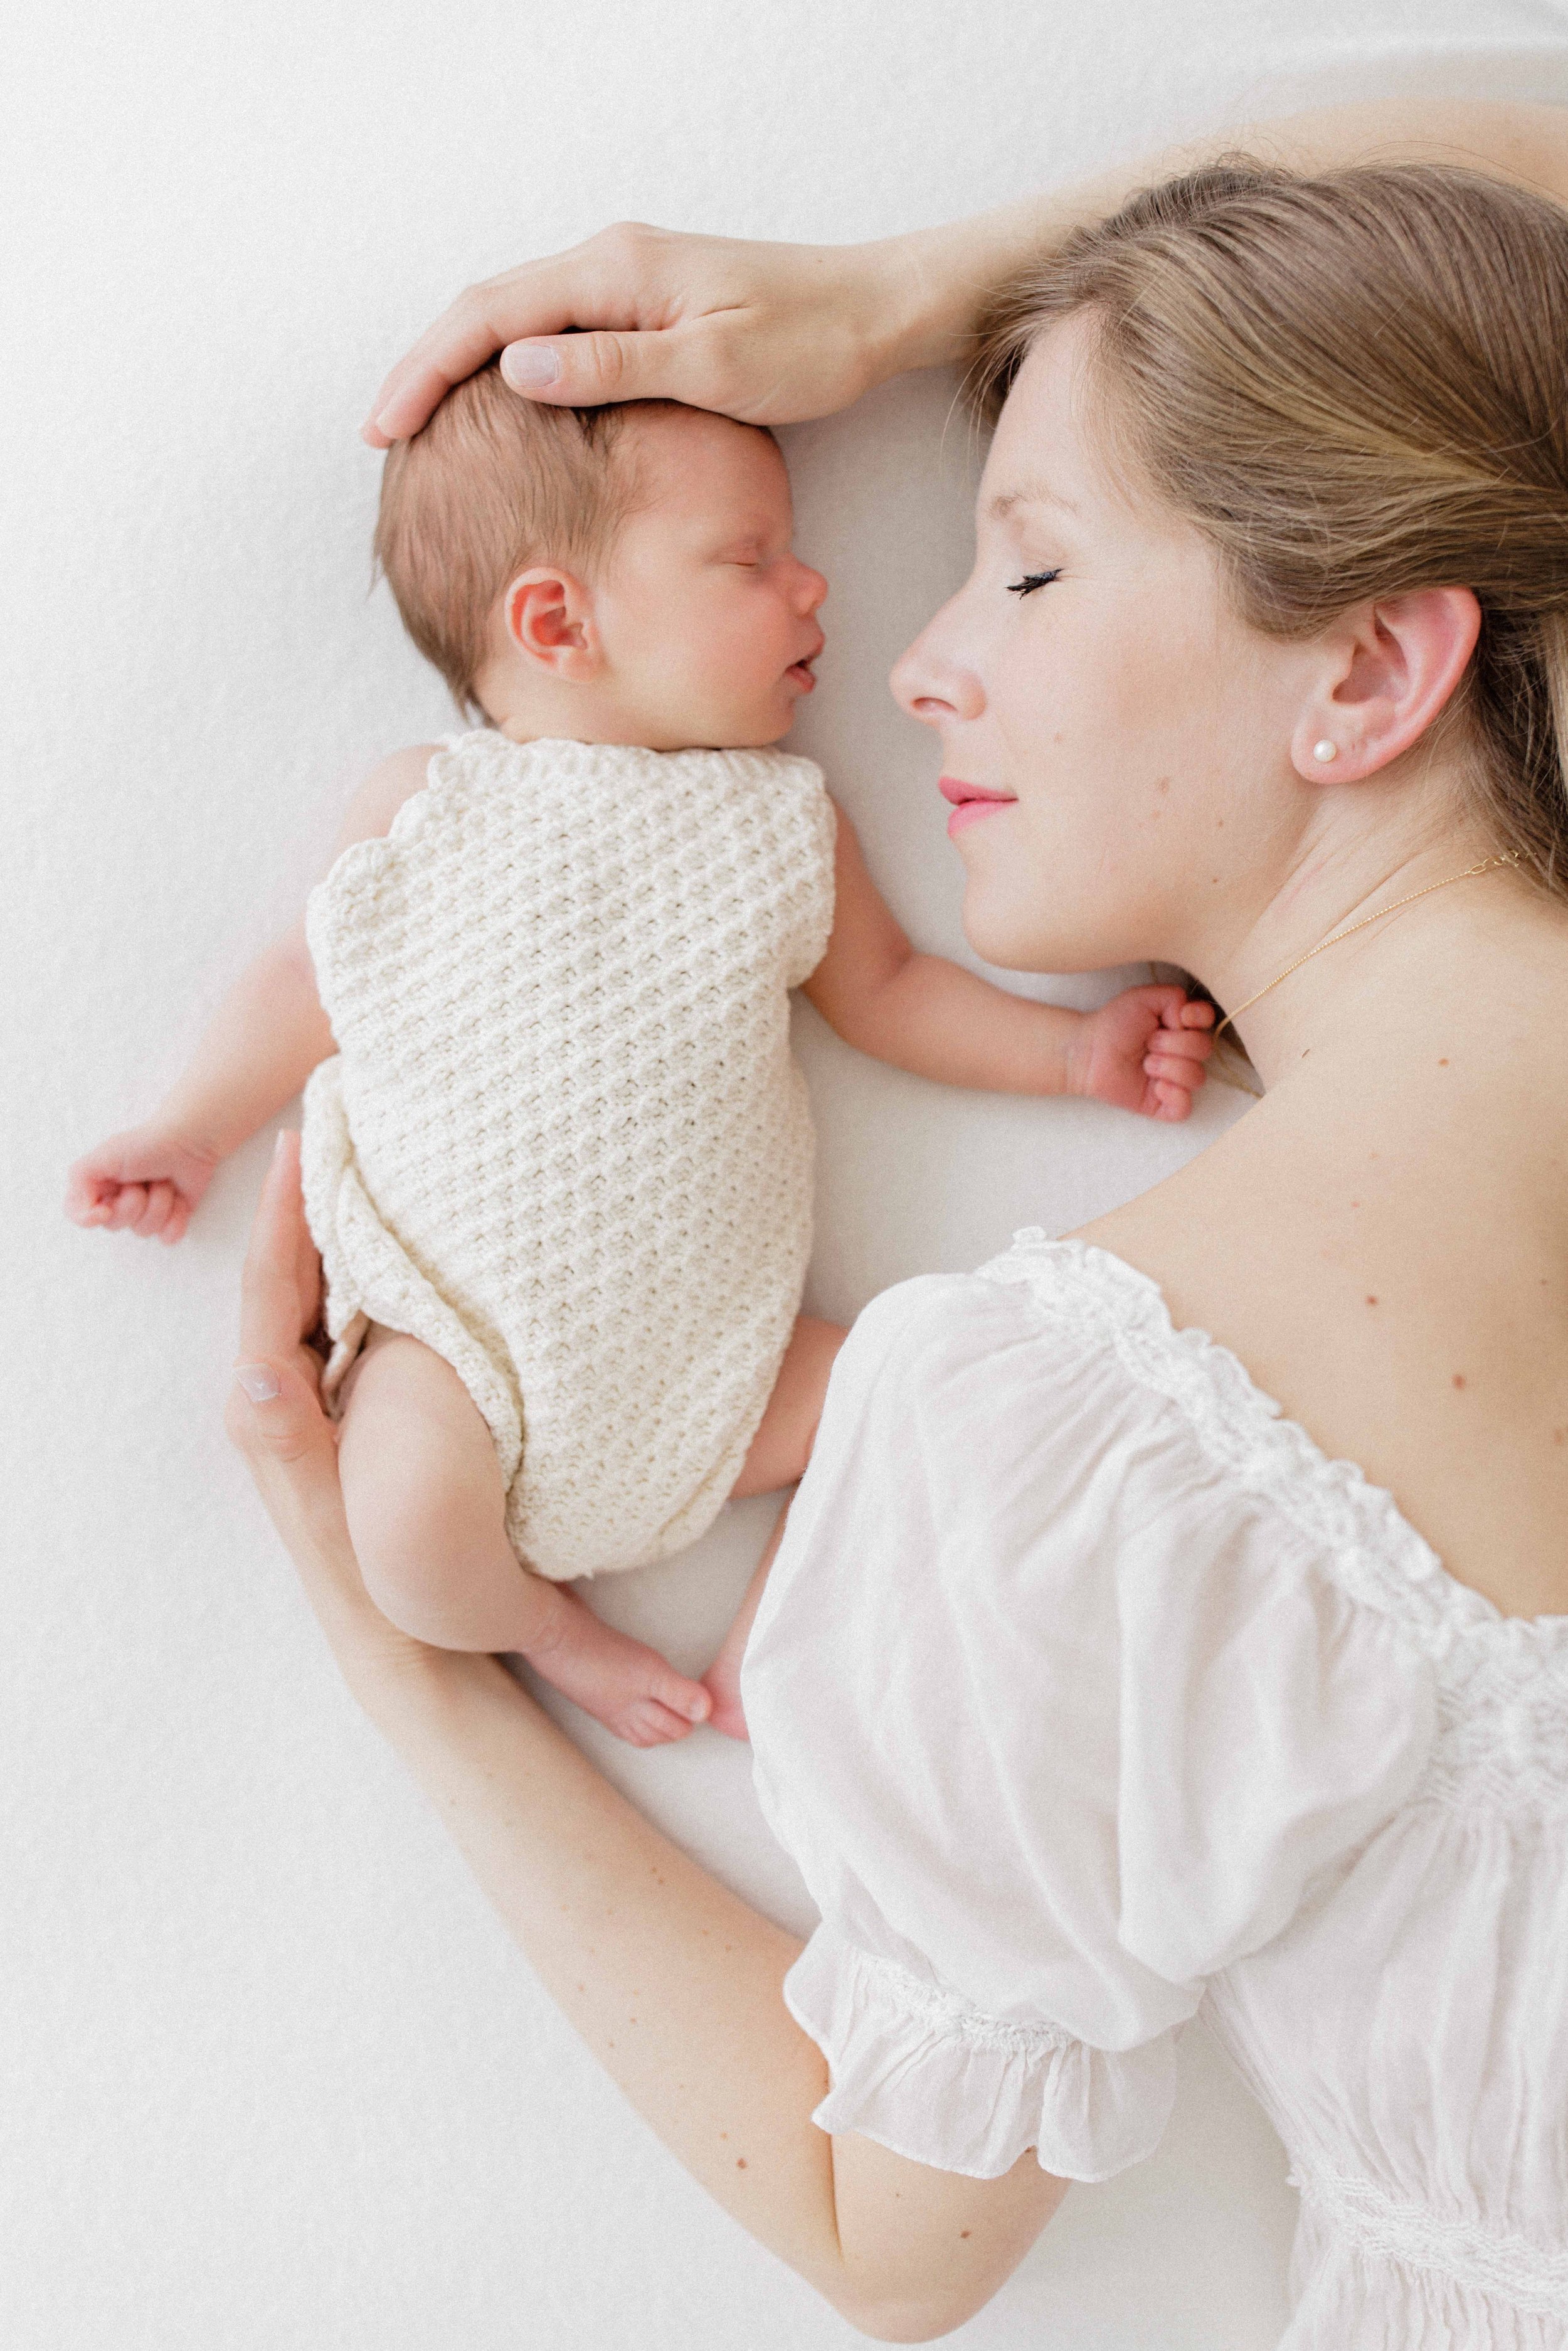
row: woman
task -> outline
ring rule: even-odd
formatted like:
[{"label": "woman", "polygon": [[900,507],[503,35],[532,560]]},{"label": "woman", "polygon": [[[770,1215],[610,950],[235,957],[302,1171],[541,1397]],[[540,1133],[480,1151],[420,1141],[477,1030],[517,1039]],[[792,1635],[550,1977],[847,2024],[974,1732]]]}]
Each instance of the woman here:
[{"label": "woman", "polygon": [[[980,493],[976,573],[897,666],[898,698],[942,735],[971,939],[995,961],[1051,971],[1155,956],[1193,969],[1234,1012],[1267,1098],[1184,1173],[1070,1242],[1028,1235],[983,1275],[905,1283],[868,1309],[848,1343],[746,1666],[760,1792],[824,1916],[805,1952],[676,1853],[608,1788],[494,1662],[422,1649],[377,1617],[356,1574],[308,1349],[317,1293],[287,1138],[266,1193],[246,1277],[246,1364],[230,1417],[353,1689],[423,1779],[542,1978],[646,2118],[733,2213],[871,2335],[929,2340],[993,2294],[1076,2179],[1103,2178],[1148,2151],[1169,2110],[1173,2034],[1201,2002],[1283,2134],[1304,2194],[1290,2344],[1546,2348],[1568,2316],[1568,220],[1511,175],[1568,192],[1568,141],[1540,113],[1458,110],[1301,125],[1291,159],[1323,172],[1371,137],[1428,152],[1460,132],[1500,179],[1413,167],[1307,178],[1199,169],[1068,239],[1125,188],[842,259],[622,237],[473,298],[391,381],[378,429],[412,431],[443,383],[513,335],[630,320],[648,332],[554,342],[556,397],[657,388],[774,416],[833,403],[893,367],[952,354],[977,286],[1033,237],[1047,255],[988,307],[976,365],[1001,415]],[[709,307],[719,284],[758,316],[753,344]],[[819,345],[804,370],[779,370],[792,324]]]}]

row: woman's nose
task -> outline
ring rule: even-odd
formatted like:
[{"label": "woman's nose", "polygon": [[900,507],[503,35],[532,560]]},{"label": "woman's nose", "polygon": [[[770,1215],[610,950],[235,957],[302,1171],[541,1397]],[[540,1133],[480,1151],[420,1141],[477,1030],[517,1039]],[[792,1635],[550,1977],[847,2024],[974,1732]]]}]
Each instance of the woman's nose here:
[{"label": "woman's nose", "polygon": [[955,718],[977,718],[984,707],[984,692],[971,669],[945,653],[938,634],[941,614],[902,654],[890,674],[890,687],[894,699],[906,713],[925,724],[939,726]]}]

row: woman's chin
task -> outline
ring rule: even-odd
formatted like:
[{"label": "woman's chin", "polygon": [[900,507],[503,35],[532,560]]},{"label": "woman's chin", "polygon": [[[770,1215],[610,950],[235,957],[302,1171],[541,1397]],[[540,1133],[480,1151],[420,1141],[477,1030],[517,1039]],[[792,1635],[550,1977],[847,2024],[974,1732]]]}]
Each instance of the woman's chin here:
[{"label": "woman's chin", "polygon": [[990,893],[972,883],[966,893],[962,914],[964,932],[970,946],[984,961],[996,967],[1024,972],[1057,972],[1074,967],[1059,959],[1061,945],[1042,935],[1036,910],[1033,920],[1026,910],[999,907],[990,902]]}]

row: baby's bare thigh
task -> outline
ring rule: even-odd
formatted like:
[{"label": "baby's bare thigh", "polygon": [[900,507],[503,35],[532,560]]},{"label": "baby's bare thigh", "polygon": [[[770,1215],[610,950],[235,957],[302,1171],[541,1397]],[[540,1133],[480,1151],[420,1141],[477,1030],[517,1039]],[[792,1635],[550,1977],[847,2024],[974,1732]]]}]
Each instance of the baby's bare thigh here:
[{"label": "baby's bare thigh", "polygon": [[490,1498],[501,1495],[501,1473],[487,1426],[455,1371],[435,1352],[418,1340],[373,1324],[344,1383],[340,1449],[345,1481],[370,1473],[380,1482],[452,1485]]},{"label": "baby's bare thigh", "polygon": [[775,1490],[800,1479],[809,1460],[832,1364],[848,1332],[844,1328],[813,1317],[799,1317],[769,1400],[732,1494],[735,1499]]}]

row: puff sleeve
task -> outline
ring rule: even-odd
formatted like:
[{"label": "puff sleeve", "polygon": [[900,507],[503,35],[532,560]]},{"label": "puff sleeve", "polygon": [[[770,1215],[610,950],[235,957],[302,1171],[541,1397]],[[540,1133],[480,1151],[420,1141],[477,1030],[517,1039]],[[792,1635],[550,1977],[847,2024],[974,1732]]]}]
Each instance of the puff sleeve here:
[{"label": "puff sleeve", "polygon": [[1410,1792],[1433,1735],[1431,1667],[1396,1622],[1350,1597],[1313,1537],[1208,1446],[1191,1412],[1135,1374],[1098,1289],[1072,1279],[1103,1252],[1077,1249],[1056,1281],[932,1276],[889,1291],[862,1315],[836,1365],[816,1447],[755,1627],[742,1677],[758,1793],[771,1826],[800,1865],[822,1921],[785,1985],[791,2011],[829,2058],[831,2090],[814,2118],[943,2169],[995,2178],[1033,2147],[1045,2169],[1083,2181],[1107,2178],[1154,2149],[1174,2099],[1174,2040],[1214,1974],[1280,1933],[1315,1879],[1374,1832]]}]

